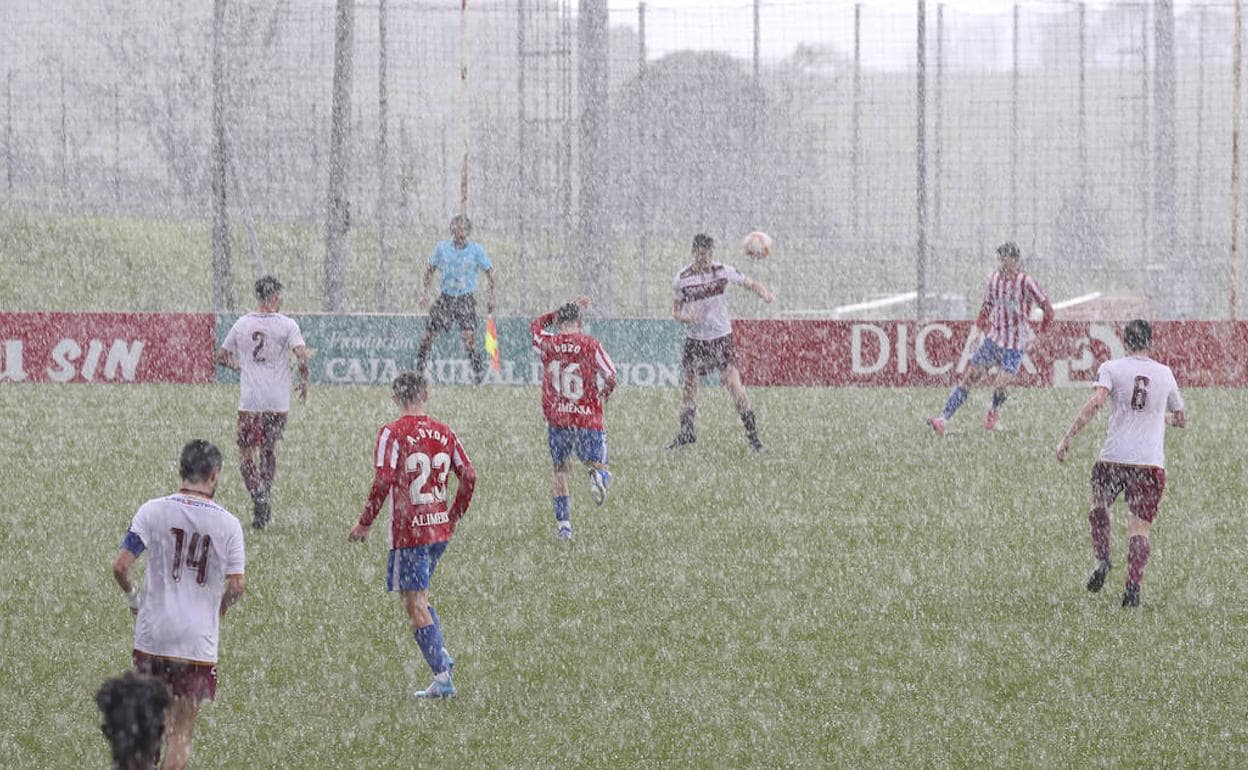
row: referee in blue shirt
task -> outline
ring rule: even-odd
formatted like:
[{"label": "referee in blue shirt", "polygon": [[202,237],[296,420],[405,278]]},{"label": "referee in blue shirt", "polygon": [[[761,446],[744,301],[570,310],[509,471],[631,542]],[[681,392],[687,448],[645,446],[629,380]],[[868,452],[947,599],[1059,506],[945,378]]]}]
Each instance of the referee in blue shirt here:
[{"label": "referee in blue shirt", "polygon": [[488,282],[489,295],[486,313],[492,314],[495,309],[495,281],[491,262],[480,245],[467,239],[472,229],[468,216],[460,214],[453,217],[450,224],[451,239],[438,242],[431,256],[424,274],[419,307],[426,307],[434,273],[441,271],[441,287],[440,294],[429,309],[429,319],[419,347],[415,370],[424,373],[430,349],[438,335],[455,327],[459,327],[473,370],[474,382],[479,384],[483,381],[485,372],[483,359],[475,344],[475,329],[477,322],[476,304],[474,295],[479,272],[483,272]]}]

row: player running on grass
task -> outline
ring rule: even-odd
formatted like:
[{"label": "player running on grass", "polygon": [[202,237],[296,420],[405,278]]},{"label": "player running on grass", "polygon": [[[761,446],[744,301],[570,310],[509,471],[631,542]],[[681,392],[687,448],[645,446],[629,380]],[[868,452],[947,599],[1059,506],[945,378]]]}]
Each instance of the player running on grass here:
[{"label": "player running on grass", "polygon": [[[180,490],[175,494],[149,501],[137,509],[113,564],[113,574],[136,618],[132,659],[137,673],[154,676],[169,685],[174,699],[165,716],[167,752],[163,767],[175,770],[185,767],[189,757],[194,726],[202,703],[216,700],[219,620],[245,591],[245,553],[243,531],[237,518],[213,501],[222,468],[222,456],[216,446],[202,439],[186,443],[179,459]],[[148,557],[141,590],[132,583],[130,572],[136,560],[145,553]]]},{"label": "player running on grass", "polygon": [[[1038,332],[1044,333],[1052,322],[1054,311],[1047,296],[1034,279],[1020,270],[1020,253],[1016,243],[1007,242],[998,247],[999,269],[990,275],[976,325],[985,331],[984,340],[971,358],[970,365],[950,394],[942,414],[927,418],[928,425],[939,435],[944,434],[947,423],[968,398],[970,388],[988,380],[994,389],[990,408],[985,417],[984,428],[990,431],[995,428],[1000,409],[1007,397],[1007,386],[1016,376],[1027,348],[1034,336],[1028,321],[1032,308],[1037,305],[1044,311]],[[998,371],[990,377],[992,367],[997,367]]]},{"label": "player running on grass", "polygon": [[1107,399],[1111,401],[1111,413],[1105,442],[1091,473],[1092,502],[1089,517],[1094,554],[1097,562],[1087,584],[1088,591],[1099,592],[1110,569],[1110,508],[1120,493],[1124,493],[1128,508],[1128,569],[1122,607],[1137,607],[1140,600],[1140,583],[1151,551],[1149,536],[1165,486],[1164,436],[1166,424],[1181,428],[1186,426],[1183,400],[1170,367],[1150,359],[1151,327],[1144,319],[1128,322],[1123,335],[1128,356],[1101,364],[1092,394],[1064,435],[1056,451],[1057,460],[1064,463],[1073,440],[1094,417]]},{"label": "player running on grass", "polygon": [[[399,372],[392,384],[393,399],[402,415],[381,427],[374,452],[375,476],[363,512],[348,536],[350,542],[363,542],[386,501],[390,501],[391,522],[387,576],[387,591],[399,590],[415,640],[434,676],[429,687],[414,694],[421,698],[446,698],[456,693],[451,677],[454,661],[445,648],[437,613],[429,602],[429,587],[433,573],[473,495],[477,475],[463,447],[451,428],[427,415],[428,383],[423,375],[413,371]],[[452,472],[459,478],[455,499],[447,509],[447,477]]]},{"label": "player running on grass", "polygon": [[255,290],[259,303],[258,309],[239,318],[231,328],[216,355],[216,362],[229,368],[240,369],[240,392],[237,439],[243,481],[253,500],[253,528],[264,529],[271,520],[271,492],[276,473],[276,449],[283,436],[290,404],[291,378],[289,358],[292,351],[297,359],[300,379],[297,388],[299,401],[307,402],[310,352],[295,321],[279,312],[282,302],[283,285],[274,276],[264,276],[255,283]]},{"label": "player running on grass", "polygon": [[[542,358],[542,407],[548,426],[548,444],[554,466],[552,486],[553,503],[559,539],[570,539],[572,535],[568,494],[568,478],[571,471],[573,454],[588,467],[592,496],[597,505],[603,504],[612,477],[609,468],[602,408],[618,382],[614,365],[599,341],[582,331],[581,314],[590,304],[589,298],[581,297],[533,320],[531,324],[532,344]],[[552,334],[545,329],[553,323],[558,329]]]}]

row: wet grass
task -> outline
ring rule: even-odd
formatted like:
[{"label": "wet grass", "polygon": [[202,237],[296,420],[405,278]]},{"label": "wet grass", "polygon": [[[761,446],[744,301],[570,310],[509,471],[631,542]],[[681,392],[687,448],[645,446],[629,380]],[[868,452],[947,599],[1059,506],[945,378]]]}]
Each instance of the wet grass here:
[{"label": "wet grass", "polygon": [[[608,413],[615,483],[605,507],[593,508],[586,483],[573,486],[574,542],[556,542],[548,490],[549,466],[535,389],[438,389],[432,409],[457,428],[482,476],[477,497],[436,575],[433,593],[456,664],[457,698],[421,704],[408,696],[428,679],[395,597],[384,593],[384,536],[354,547],[344,540],[368,489],[373,431],[392,415],[381,388],[321,388],[293,414],[281,452],[272,529],[248,536],[249,595],[224,620],[219,697],[200,717],[194,767],[492,767],[615,766],[1068,767],[1244,766],[1248,759],[1242,704],[1248,700],[1248,573],[1241,567],[1248,542],[1242,522],[1245,393],[1214,390],[1188,392],[1192,428],[1169,435],[1169,482],[1139,612],[1118,607],[1126,557],[1121,505],[1115,512],[1114,573],[1100,596],[1082,588],[1091,559],[1086,519],[1087,477],[1104,425],[1089,427],[1067,467],[1052,460],[1052,448],[1083,397],[1079,390],[1021,391],[1014,396],[995,435],[979,430],[983,395],[960,415],[943,441],[928,434],[920,419],[944,402],[938,390],[755,390],[766,454],[752,457],[723,392],[705,394],[699,443],[676,454],[660,449],[675,428],[676,391],[621,391]],[[91,696],[101,680],[128,667],[132,622],[108,569],[129,519],[141,501],[173,490],[176,452],[187,437],[208,436],[228,453],[221,503],[250,519],[232,444],[235,389],[221,386],[8,386],[0,387],[0,606],[0,752],[6,767],[102,767],[108,763]]]}]

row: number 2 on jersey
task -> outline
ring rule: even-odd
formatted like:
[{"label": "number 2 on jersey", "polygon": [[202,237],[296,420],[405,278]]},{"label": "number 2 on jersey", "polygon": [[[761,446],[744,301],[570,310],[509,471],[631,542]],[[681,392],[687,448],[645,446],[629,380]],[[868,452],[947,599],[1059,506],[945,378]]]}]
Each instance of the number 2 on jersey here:
[{"label": "number 2 on jersey", "polygon": [[[411,483],[409,489],[411,501],[416,504],[427,504],[446,501],[446,480],[450,469],[451,459],[447,453],[440,452],[431,457],[424,453],[413,453],[408,455],[405,462],[406,472],[418,474]],[[431,475],[436,472],[435,488],[428,493],[423,490]]]},{"label": "number 2 on jersey", "polygon": [[252,352],[253,362],[262,363],[266,360],[261,354],[265,344],[266,338],[265,332],[257,330],[252,333],[252,338],[256,343]]}]

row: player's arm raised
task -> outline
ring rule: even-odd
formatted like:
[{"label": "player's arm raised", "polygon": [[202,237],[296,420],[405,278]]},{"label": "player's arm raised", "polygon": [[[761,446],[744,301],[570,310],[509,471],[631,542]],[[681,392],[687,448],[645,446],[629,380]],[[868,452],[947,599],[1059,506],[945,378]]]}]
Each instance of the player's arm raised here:
[{"label": "player's arm raised", "polygon": [[766,303],[770,303],[774,301],[774,294],[762,283],[751,278],[746,277],[742,284],[746,288],[752,291],[756,294]]},{"label": "player's arm raised", "polygon": [[1056,457],[1059,462],[1064,462],[1069,451],[1071,443],[1076,436],[1092,421],[1109,395],[1109,389],[1101,386],[1095,386],[1091,396],[1081,409],[1061,440],[1057,448]]}]

